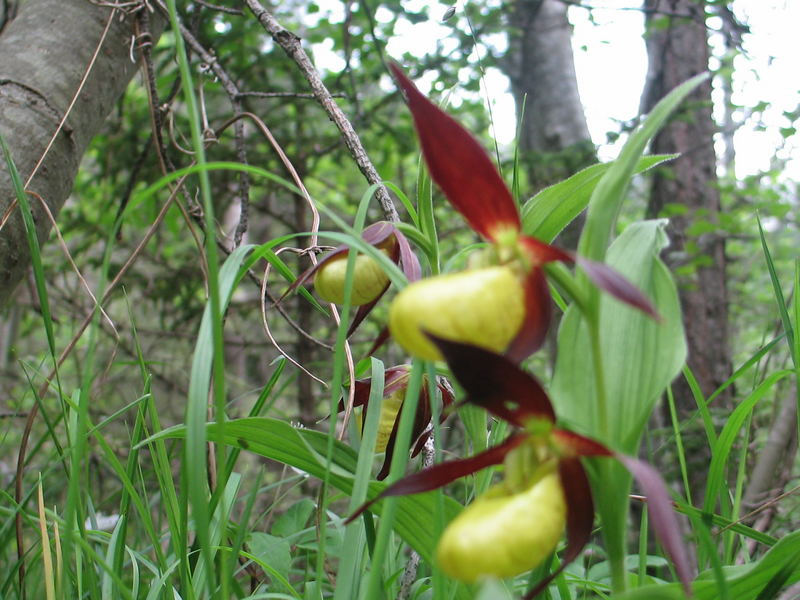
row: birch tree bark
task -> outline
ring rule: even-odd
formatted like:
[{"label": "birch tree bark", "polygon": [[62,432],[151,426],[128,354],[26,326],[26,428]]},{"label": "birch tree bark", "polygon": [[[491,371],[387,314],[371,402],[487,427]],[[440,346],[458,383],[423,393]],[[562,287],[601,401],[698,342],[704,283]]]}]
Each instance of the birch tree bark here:
[{"label": "birch tree bark", "polygon": [[[8,144],[14,161],[24,180],[28,179],[56,132],[78,89],[106,28],[107,34],[79,95],[27,189],[42,197],[55,216],[69,195],[82,155],[138,68],[132,54],[136,44],[149,41],[144,38],[134,39],[135,16],[84,0],[28,0],[20,5],[18,14],[5,26],[0,35],[0,131]],[[8,303],[15,287],[27,271],[30,259],[24,228],[18,209],[9,210],[14,200],[14,193],[5,164],[0,169],[0,216],[11,214],[0,230],[0,308]],[[51,223],[40,203],[33,198],[31,204],[40,243],[46,239]],[[152,22],[160,28],[161,20],[154,15]]]},{"label": "birch tree bark", "polygon": [[558,0],[517,0],[510,4],[510,17],[509,49],[500,65],[510,80],[519,118],[524,104],[524,116],[521,126],[519,142],[531,186],[534,191],[563,179],[596,160],[595,148],[591,140],[578,90],[572,46],[572,27],[567,18],[568,3]]}]

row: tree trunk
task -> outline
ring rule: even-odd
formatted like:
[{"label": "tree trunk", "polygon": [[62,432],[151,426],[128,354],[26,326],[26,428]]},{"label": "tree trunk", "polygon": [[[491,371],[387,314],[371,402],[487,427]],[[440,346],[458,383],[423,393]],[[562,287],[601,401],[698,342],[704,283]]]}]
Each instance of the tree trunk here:
[{"label": "tree trunk", "polygon": [[[578,89],[572,46],[572,27],[567,18],[568,3],[558,0],[515,0],[510,11],[508,51],[499,64],[510,80],[515,101],[520,136],[518,140],[522,164],[528,179],[527,196],[568,177],[597,160],[595,148],[590,135]],[[563,230],[556,241],[559,246],[570,249],[577,247],[584,220],[583,213]],[[551,366],[554,366],[557,332],[558,328],[555,322],[549,331],[547,344],[551,351]]]},{"label": "tree trunk", "polygon": [[[652,143],[653,154],[680,153],[680,157],[654,174],[647,215],[673,214],[669,231],[672,244],[666,259],[679,274],[680,294],[689,351],[688,363],[706,398],[731,374],[728,334],[728,305],[726,285],[725,235],[717,228],[720,205],[713,138],[716,128],[712,117],[711,84],[708,79],[696,89]],[[691,77],[708,70],[709,53],[703,3],[695,0],[646,0],[648,32],[647,46],[650,63],[647,82],[642,101],[642,112],[647,112],[669,91]],[[701,435],[690,436],[687,442],[699,441],[698,447],[687,448],[687,454],[695,459],[694,482],[699,485],[707,468],[708,448]],[[696,402],[686,382],[681,378],[673,387],[680,420],[696,410]],[[697,236],[687,232],[691,224],[709,223],[710,232]],[[731,394],[725,393],[715,401],[716,406],[727,406]],[[671,206],[680,205],[680,211],[670,210]]]},{"label": "tree trunk", "polygon": [[[111,20],[108,34],[80,95],[28,188],[43,198],[55,216],[69,195],[82,156],[93,136],[97,133],[114,104],[124,91],[137,68],[131,57],[134,17],[117,10],[99,6],[86,0],[29,0],[21,4],[18,14],[2,31],[0,42],[0,131],[6,139],[14,161],[24,180],[28,179],[63,118],[93,56],[107,23]],[[24,228],[18,209],[14,209],[0,232],[0,308],[7,303],[15,287],[29,267],[30,259]],[[14,194],[7,168],[0,168],[0,218],[5,215],[14,200]],[[51,224],[39,202],[32,197],[31,203],[40,242],[45,240]],[[153,21],[159,32],[163,21],[154,17]]]},{"label": "tree trunk", "polygon": [[781,494],[787,482],[780,474],[787,471],[791,475],[791,466],[795,458],[795,453],[790,450],[796,444],[797,422],[797,391],[793,389],[779,397],[779,408],[763,448],[758,453],[743,498],[744,513],[749,512],[771,498]]},{"label": "tree trunk", "polygon": [[571,42],[572,28],[567,18],[568,3],[558,0],[515,0],[511,9],[509,48],[500,65],[510,80],[519,118],[524,110],[519,143],[531,188],[535,191],[565,178],[596,160],[595,150],[591,140],[578,90]]}]

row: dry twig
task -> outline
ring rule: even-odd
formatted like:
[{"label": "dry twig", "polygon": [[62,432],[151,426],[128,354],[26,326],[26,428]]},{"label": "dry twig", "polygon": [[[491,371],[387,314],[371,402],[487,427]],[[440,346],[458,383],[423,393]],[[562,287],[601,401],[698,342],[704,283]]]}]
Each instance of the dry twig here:
[{"label": "dry twig", "polygon": [[311,87],[316,98],[339,129],[347,147],[362,173],[370,184],[378,184],[376,197],[381,206],[386,220],[394,222],[399,221],[399,216],[386,188],[382,184],[382,180],[367,154],[355,130],[322,81],[313,64],[301,45],[299,37],[286,29],[256,0],[245,0],[246,4],[260,23],[276,42],[297,65]]}]

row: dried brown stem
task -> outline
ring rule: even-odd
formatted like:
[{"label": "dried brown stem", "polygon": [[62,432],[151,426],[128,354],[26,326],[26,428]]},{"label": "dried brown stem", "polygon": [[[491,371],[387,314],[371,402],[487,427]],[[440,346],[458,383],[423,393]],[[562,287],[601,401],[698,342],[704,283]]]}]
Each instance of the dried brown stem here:
[{"label": "dried brown stem", "polygon": [[399,216],[386,188],[382,184],[382,179],[369,158],[355,130],[322,81],[309,57],[302,48],[299,37],[286,29],[264,8],[258,0],[245,0],[245,3],[260,23],[273,39],[297,65],[301,72],[308,82],[317,100],[328,114],[340,131],[346,145],[363,175],[370,184],[378,184],[376,196],[386,219],[393,222],[399,221]]}]

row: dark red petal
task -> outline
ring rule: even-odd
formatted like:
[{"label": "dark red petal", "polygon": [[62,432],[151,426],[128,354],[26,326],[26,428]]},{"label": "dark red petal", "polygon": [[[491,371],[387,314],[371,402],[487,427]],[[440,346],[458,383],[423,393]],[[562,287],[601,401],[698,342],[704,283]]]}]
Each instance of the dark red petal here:
[{"label": "dark red petal", "polygon": [[362,232],[362,238],[368,243],[374,246],[378,246],[392,236],[399,233],[393,224],[385,221],[379,221],[365,228]]},{"label": "dark red petal", "polygon": [[[409,365],[399,365],[385,369],[384,374],[384,384],[383,397],[387,397],[402,387],[407,384],[410,369]],[[370,377],[364,379],[356,380],[354,384],[354,401],[353,406],[368,406],[372,380]],[[343,401],[340,401],[338,409],[340,413],[344,408]]]},{"label": "dark red petal", "polygon": [[378,335],[374,340],[372,345],[366,354],[366,358],[372,356],[376,351],[382,347],[385,342],[389,339],[390,335],[390,331],[388,326],[384,326]]},{"label": "dark red petal", "polygon": [[539,266],[551,262],[563,262],[571,264],[575,261],[574,256],[570,253],[559,248],[546,243],[536,238],[522,235],[518,238],[527,256],[532,262],[534,266]]},{"label": "dark red petal", "polygon": [[404,91],[413,117],[425,160],[432,178],[440,187],[450,202],[465,218],[474,230],[491,241],[501,229],[519,230],[521,226],[519,214],[508,189],[488,155],[478,142],[457,122],[425,97],[396,64],[389,65],[399,85]]},{"label": "dark red petal", "polygon": [[593,283],[619,300],[633,307],[638,309],[656,319],[660,320],[661,318],[649,299],[635,286],[616,270],[606,264],[592,261],[577,255],[576,261]]},{"label": "dark red petal", "polygon": [[442,421],[446,418],[445,409],[449,407],[454,401],[454,397],[450,387],[438,382],[437,381],[437,386],[441,393],[443,406],[443,410],[441,412],[441,419]]},{"label": "dark red petal", "polygon": [[[371,388],[371,379],[366,379],[364,380],[357,380],[354,384],[354,400],[353,405],[355,407],[368,405]],[[339,412],[344,411],[344,403],[341,399],[338,408]]]},{"label": "dark red petal", "polygon": [[594,515],[594,508],[590,485],[584,469],[578,458],[570,458],[562,460],[559,464],[559,473],[567,505],[567,546],[560,566],[539,583],[522,598],[528,600],[533,598],[546,588],[555,577],[567,566],[578,557],[590,539]]},{"label": "dark red petal", "polygon": [[372,301],[366,304],[359,306],[348,329],[347,336],[349,338],[363,321],[369,314],[388,289],[390,284],[389,282],[386,285],[377,297]]},{"label": "dark red petal", "polygon": [[517,434],[509,437],[502,443],[472,457],[445,462],[408,476],[395,482],[383,490],[379,495],[362,505],[345,523],[349,523],[375,502],[385,497],[392,496],[414,494],[433,490],[448,484],[460,478],[492,465],[496,465],[502,463],[507,453],[528,438],[527,434]]},{"label": "dark red petal", "polygon": [[[431,410],[430,403],[428,399],[427,391],[421,391],[420,399],[418,403],[411,434],[411,440],[417,440],[411,453],[412,458],[417,456],[422,449],[424,441],[420,445],[420,440],[423,436],[428,437],[426,433],[429,429],[431,418]],[[399,427],[399,420],[400,412],[396,418],[386,446],[384,462],[381,469],[376,478],[381,481],[388,476],[390,468]]]},{"label": "dark red petal", "polygon": [[544,343],[552,316],[552,301],[545,276],[540,267],[534,267],[523,282],[525,293],[525,316],[519,332],[505,351],[505,355],[516,362],[520,362],[538,350]]},{"label": "dark red petal", "polygon": [[389,436],[385,450],[384,461],[376,477],[377,481],[383,481],[389,474],[392,460],[394,452],[395,444],[399,426],[399,418],[396,418],[393,425],[392,430]]},{"label": "dark red petal", "polygon": [[613,452],[600,443],[592,439],[573,432],[559,429],[554,429],[551,435],[557,443],[561,451],[563,456],[570,458],[605,456],[609,457],[614,456]]},{"label": "dark red petal", "polygon": [[647,498],[649,517],[656,535],[673,562],[677,573],[687,594],[691,594],[690,582],[692,578],[692,572],[689,560],[689,554],[681,534],[681,530],[675,513],[672,507],[672,502],[662,478],[656,469],[647,463],[636,458],[621,454],[614,455],[632,474]]},{"label": "dark red petal", "polygon": [[412,458],[417,456],[422,450],[433,432],[432,427],[428,427],[417,439],[411,453]]},{"label": "dark red petal", "polygon": [[427,385],[423,382],[423,387],[420,392],[420,396],[415,417],[414,425],[412,431],[412,440],[417,440],[428,428],[432,419],[432,409]]},{"label": "dark red petal", "polygon": [[555,414],[551,403],[545,391],[535,378],[521,369],[506,357],[476,346],[447,340],[426,333],[442,353],[456,379],[467,393],[467,401],[480,406],[515,425],[522,426],[531,418],[542,418],[551,422],[555,422]]},{"label": "dark red petal", "polygon": [[[442,405],[439,415],[439,423],[441,424],[452,414],[446,409],[452,405],[454,401],[453,395],[448,387],[438,382],[437,381],[437,386],[441,393]],[[433,428],[428,426],[424,432],[418,437],[414,448],[412,452],[412,457],[417,456],[423,448],[427,440],[433,432]]]},{"label": "dark red petal", "polygon": [[398,230],[395,230],[395,235],[400,251],[400,264],[405,275],[409,282],[418,281],[421,277],[421,267],[418,259],[416,255],[413,251],[406,237]]}]

